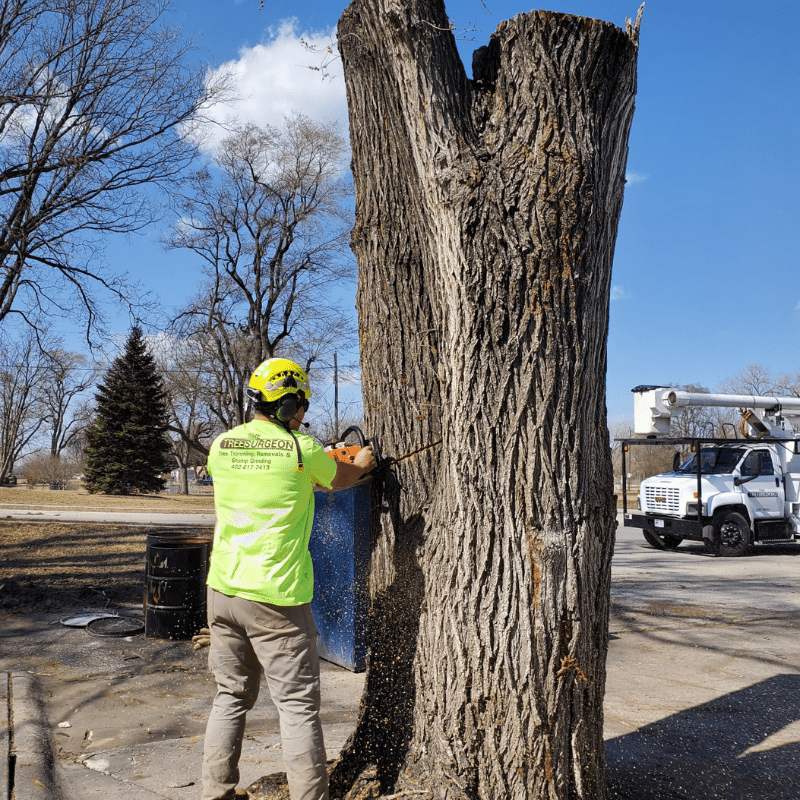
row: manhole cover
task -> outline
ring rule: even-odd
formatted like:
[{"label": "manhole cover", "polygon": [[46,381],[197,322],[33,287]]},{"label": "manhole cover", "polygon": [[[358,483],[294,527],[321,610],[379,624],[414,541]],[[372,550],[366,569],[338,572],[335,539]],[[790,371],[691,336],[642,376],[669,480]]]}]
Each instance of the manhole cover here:
[{"label": "manhole cover", "polygon": [[141,620],[131,617],[112,616],[98,618],[90,622],[86,625],[86,629],[91,633],[99,636],[122,637],[133,635],[140,633],[144,630],[144,625]]},{"label": "manhole cover", "polygon": [[101,612],[79,612],[68,617],[63,618],[59,621],[62,625],[70,627],[85,627],[92,621],[102,618],[110,618],[114,616],[112,613],[99,611]]}]

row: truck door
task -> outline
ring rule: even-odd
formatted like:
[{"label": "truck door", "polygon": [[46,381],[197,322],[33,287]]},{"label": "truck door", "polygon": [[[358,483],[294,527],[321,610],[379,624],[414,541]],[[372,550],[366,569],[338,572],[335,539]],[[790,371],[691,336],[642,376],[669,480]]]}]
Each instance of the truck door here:
[{"label": "truck door", "polygon": [[[784,489],[780,465],[773,462],[773,455],[769,449],[760,449],[752,451],[752,456],[759,459],[760,467],[760,474],[756,477],[740,486],[740,490],[747,496],[755,518],[762,519],[780,519],[784,517]],[[752,462],[747,455],[739,465],[741,477],[746,477],[753,474]]]}]

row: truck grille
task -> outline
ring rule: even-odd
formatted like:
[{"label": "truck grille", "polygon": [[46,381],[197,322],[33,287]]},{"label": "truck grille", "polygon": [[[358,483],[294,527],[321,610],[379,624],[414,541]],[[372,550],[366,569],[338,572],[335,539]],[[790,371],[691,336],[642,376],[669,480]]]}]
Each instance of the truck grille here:
[{"label": "truck grille", "polygon": [[644,492],[644,510],[653,513],[662,513],[674,515],[679,515],[680,511],[679,497],[680,493],[679,489],[672,487],[646,486]]}]

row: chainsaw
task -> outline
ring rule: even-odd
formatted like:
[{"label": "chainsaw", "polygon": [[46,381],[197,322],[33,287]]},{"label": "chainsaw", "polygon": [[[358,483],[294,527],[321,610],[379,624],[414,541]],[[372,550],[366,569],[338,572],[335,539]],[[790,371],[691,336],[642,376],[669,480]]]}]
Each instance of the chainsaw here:
[{"label": "chainsaw", "polygon": [[[336,436],[334,442],[324,449],[328,455],[337,462],[353,463],[358,452],[366,446],[371,446],[378,466],[372,472],[379,470],[384,463],[378,443],[376,439],[366,439],[361,429],[355,426],[350,426],[340,436]],[[347,437],[352,434],[357,438],[359,444],[346,444]]]},{"label": "chainsaw", "polygon": [[[431,448],[442,444],[442,439],[419,447],[412,451],[401,456],[384,458],[376,438],[366,439],[361,429],[355,426],[349,426],[342,435],[336,437],[334,442],[325,448],[326,453],[337,462],[353,463],[358,452],[366,446],[371,446],[376,460],[376,467],[369,473],[363,477],[359,483],[399,462],[403,461]],[[346,444],[346,438],[353,433],[358,440],[358,444]]]}]

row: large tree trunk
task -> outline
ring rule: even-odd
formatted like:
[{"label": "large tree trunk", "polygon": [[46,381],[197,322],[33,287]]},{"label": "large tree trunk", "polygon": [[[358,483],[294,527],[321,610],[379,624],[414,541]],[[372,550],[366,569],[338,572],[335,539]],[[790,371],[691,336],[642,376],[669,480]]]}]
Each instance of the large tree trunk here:
[{"label": "large tree trunk", "polygon": [[376,764],[382,792],[413,786],[442,798],[605,798],[603,716],[610,571],[616,516],[605,406],[606,346],[611,265],[623,193],[628,137],[634,108],[638,21],[625,32],[605,22],[535,11],[504,22],[475,59],[473,82],[465,75],[441,0],[354,0],[339,22],[339,44],[345,67],[357,198],[353,247],[359,263],[358,307],[366,426],[398,460],[373,494],[370,651],[367,685],[358,728],[333,776],[333,796],[342,795],[368,764]]}]

